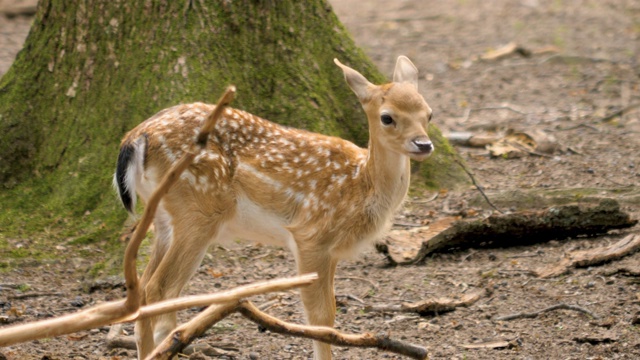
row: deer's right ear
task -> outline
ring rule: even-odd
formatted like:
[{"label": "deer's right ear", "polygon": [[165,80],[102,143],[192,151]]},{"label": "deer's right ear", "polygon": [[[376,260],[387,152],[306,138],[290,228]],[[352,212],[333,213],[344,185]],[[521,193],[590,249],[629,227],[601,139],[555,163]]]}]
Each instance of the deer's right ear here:
[{"label": "deer's right ear", "polygon": [[417,90],[418,84],[418,71],[414,64],[405,56],[398,56],[397,60],[393,78],[395,82],[401,83],[403,82],[407,82],[415,86]]},{"label": "deer's right ear", "polygon": [[334,59],[335,64],[339,66],[342,70],[344,74],[346,82],[356,95],[360,101],[366,101],[369,97],[369,88],[373,86],[364,76],[355,70],[341,63],[338,59]]}]

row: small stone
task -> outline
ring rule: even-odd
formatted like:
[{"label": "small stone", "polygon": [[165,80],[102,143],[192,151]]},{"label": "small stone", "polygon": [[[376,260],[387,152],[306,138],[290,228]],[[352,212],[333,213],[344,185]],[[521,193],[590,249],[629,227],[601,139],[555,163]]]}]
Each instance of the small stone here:
[{"label": "small stone", "polygon": [[85,304],[84,300],[80,297],[76,297],[75,299],[70,302],[70,305],[74,307],[78,307],[79,308],[84,306]]}]

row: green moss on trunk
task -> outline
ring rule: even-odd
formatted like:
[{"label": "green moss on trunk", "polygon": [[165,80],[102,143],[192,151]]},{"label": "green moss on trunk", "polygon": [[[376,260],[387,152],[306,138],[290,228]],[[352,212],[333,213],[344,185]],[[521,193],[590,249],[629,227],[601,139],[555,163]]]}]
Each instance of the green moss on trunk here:
[{"label": "green moss on trunk", "polygon": [[[80,2],[41,0],[30,34],[11,69],[0,81],[0,182],[4,189],[0,193],[3,210],[0,216],[0,241],[7,243],[7,237],[26,237],[54,224],[56,238],[81,236],[97,241],[111,237],[125,218],[110,187],[119,141],[124,133],[159,110],[175,104],[197,101],[213,102],[227,84],[235,84],[239,90],[234,105],[279,123],[343,137],[365,146],[368,137],[365,116],[332,59],[336,57],[356,68],[374,82],[386,81],[372,63],[354,43],[325,1],[169,1],[165,0],[127,1],[92,0]],[[454,154],[436,130],[434,136],[438,153],[431,162],[421,165],[430,187],[448,186],[458,168],[447,159]]]}]

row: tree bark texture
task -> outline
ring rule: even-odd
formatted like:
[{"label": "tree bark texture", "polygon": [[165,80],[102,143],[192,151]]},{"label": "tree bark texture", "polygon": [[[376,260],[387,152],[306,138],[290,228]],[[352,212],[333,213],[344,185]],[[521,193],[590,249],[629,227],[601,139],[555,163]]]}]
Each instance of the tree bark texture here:
[{"label": "tree bark texture", "polygon": [[[114,216],[116,204],[109,186],[120,139],[124,133],[161,109],[180,103],[215,100],[228,84],[237,85],[238,93],[234,106],[279,123],[347,138],[365,147],[368,135],[365,116],[332,59],[336,57],[357,69],[375,83],[386,80],[356,45],[324,0],[300,1],[249,1],[90,0],[86,1],[41,0],[28,38],[12,67],[0,81],[0,183],[5,190],[0,192],[0,201],[13,212],[0,217],[0,227],[21,214],[36,212],[44,208],[51,213],[68,212],[73,215],[98,212],[104,217]],[[441,187],[464,178],[455,163],[447,160],[456,154],[433,126],[431,133],[437,150],[435,156],[420,167],[428,185]],[[113,223],[120,223],[125,215],[118,215]]]}]

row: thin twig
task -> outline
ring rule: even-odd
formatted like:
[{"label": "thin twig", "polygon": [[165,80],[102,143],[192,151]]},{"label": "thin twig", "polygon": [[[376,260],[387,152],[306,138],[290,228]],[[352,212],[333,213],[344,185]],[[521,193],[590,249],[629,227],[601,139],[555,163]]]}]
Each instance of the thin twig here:
[{"label": "thin twig", "polygon": [[598,128],[592,125],[584,123],[580,123],[575,125],[564,128],[557,128],[550,131],[567,131],[576,129],[581,127],[585,127],[593,130],[597,132],[602,132]]},{"label": "thin twig", "polygon": [[616,117],[621,116],[634,109],[638,107],[640,107],[640,101],[639,103],[635,103],[627,106],[606,116],[599,120],[601,122],[606,122],[611,120]]},{"label": "thin twig", "polygon": [[[556,265],[543,267],[535,272],[538,277],[546,278],[559,276],[569,271],[569,269],[576,267],[584,267],[597,265],[623,257],[633,253],[640,249],[640,235],[630,234],[615,243],[607,246],[595,248],[587,250],[580,250],[571,252],[565,255],[563,259],[559,261]],[[638,223],[634,219],[633,224]]]},{"label": "thin twig", "polygon": [[575,63],[582,62],[590,62],[594,63],[603,62],[607,62],[612,64],[616,64],[619,62],[614,60],[601,58],[589,57],[584,56],[572,55],[555,54],[545,58],[538,62],[538,65],[541,65],[545,63],[550,62],[553,60],[559,60],[565,62]]},{"label": "thin twig", "polygon": [[472,112],[475,112],[487,110],[507,110],[522,115],[530,115],[530,113],[526,113],[506,105],[504,106],[493,106],[474,108],[467,108],[464,113],[462,122],[466,122],[469,118]]},{"label": "thin twig", "polygon": [[289,323],[285,322],[259,311],[252,303],[245,301],[240,304],[238,310],[242,315],[272,332],[279,333],[291,336],[308,338],[338,346],[361,347],[372,347],[402,355],[415,359],[427,359],[428,356],[426,348],[392,339],[384,335],[375,335],[367,333],[363,334],[344,334],[330,327],[316,326],[307,326]]},{"label": "thin twig", "polygon": [[436,191],[435,195],[428,199],[424,200],[408,200],[407,202],[418,204],[428,203],[433,201],[437,199],[439,197],[439,193],[437,192]]},{"label": "thin twig", "polygon": [[494,318],[494,320],[499,321],[508,321],[516,319],[525,318],[534,318],[543,313],[556,310],[568,310],[577,311],[586,314],[595,319],[599,317],[588,310],[576,305],[571,305],[560,303],[534,312],[528,313],[519,313],[498,317]]},{"label": "thin twig", "polygon": [[365,278],[359,277],[337,277],[336,280],[357,280],[367,282],[372,286],[372,289],[370,289],[366,292],[361,295],[361,297],[366,297],[366,295],[370,294],[371,290],[377,291],[379,287],[379,285],[373,281]]},{"label": "thin twig", "polygon": [[601,178],[621,187],[632,187],[635,185],[631,184],[623,184],[615,181],[605,176],[604,176]]},{"label": "thin twig", "polygon": [[454,159],[455,162],[465,171],[472,181],[474,185],[484,198],[489,205],[494,209],[500,213],[503,214],[503,212],[496,207],[490,200],[486,194],[484,192],[482,188],[477,182],[475,178],[471,172],[467,169],[465,165],[461,163],[458,159]]},{"label": "thin twig", "polygon": [[33,293],[29,293],[17,295],[10,296],[9,299],[17,300],[30,298],[39,297],[51,297],[66,296],[67,294],[59,292],[35,292]]},{"label": "thin twig", "polygon": [[423,227],[426,225],[413,223],[401,222],[394,222],[393,224],[394,226],[405,227],[412,227],[414,228],[419,227]]},{"label": "thin twig", "polygon": [[438,314],[453,311],[459,307],[466,307],[470,306],[486,295],[486,290],[482,289],[478,289],[462,295],[458,298],[431,298],[416,302],[409,302],[400,304],[388,305],[370,305],[365,307],[365,311],[382,312],[392,312],[415,313],[422,315]]},{"label": "thin twig", "polygon": [[362,304],[365,304],[364,300],[354,295],[350,294],[346,294],[342,295],[340,294],[336,294],[336,297],[344,297],[348,299],[356,301]]}]

